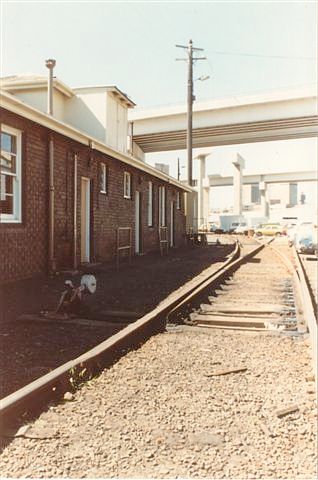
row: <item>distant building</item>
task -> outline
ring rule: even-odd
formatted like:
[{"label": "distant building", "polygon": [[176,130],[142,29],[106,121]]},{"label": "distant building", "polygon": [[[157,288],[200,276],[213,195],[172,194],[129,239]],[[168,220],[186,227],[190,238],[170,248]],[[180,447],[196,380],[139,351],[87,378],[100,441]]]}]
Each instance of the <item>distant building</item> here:
[{"label": "distant building", "polygon": [[298,183],[285,183],[283,184],[271,184],[268,186],[269,190],[269,198],[270,204],[280,204],[283,206],[293,206],[297,205],[298,193]]},{"label": "distant building", "polygon": [[[267,184],[269,201],[271,205],[279,204],[283,206],[293,206],[297,205],[298,193],[298,183],[279,183],[275,184]],[[261,198],[260,193],[259,184],[252,184],[248,185],[243,185],[243,205],[248,206],[259,205],[261,202]]]},{"label": "distant building", "polygon": [[155,168],[163,173],[166,173],[164,174],[169,175],[169,165],[164,164],[160,163],[155,163]]},{"label": "distant building", "polygon": [[246,185],[243,185],[243,205],[249,205],[253,204],[256,205],[260,204],[261,199],[259,185],[257,184],[250,184]]}]

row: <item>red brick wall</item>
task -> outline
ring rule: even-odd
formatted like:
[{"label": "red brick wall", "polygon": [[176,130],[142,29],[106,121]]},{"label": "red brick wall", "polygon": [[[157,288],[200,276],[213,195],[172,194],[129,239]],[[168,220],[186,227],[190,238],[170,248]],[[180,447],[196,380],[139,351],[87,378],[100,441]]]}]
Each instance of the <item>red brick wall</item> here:
[{"label": "red brick wall", "polygon": [[[158,234],[158,186],[166,185],[166,215],[168,229],[170,225],[170,201],[174,200],[176,208],[177,188],[118,160],[95,151],[63,136],[53,132],[54,146],[55,216],[55,255],[58,269],[71,268],[73,261],[73,209],[74,187],[74,154],[78,154],[77,223],[77,259],[80,263],[81,219],[81,176],[91,179],[91,261],[107,261],[115,259],[116,247],[116,227],[132,227],[133,252],[134,252],[135,204],[135,190],[141,191],[142,200],[142,253],[159,249]],[[0,283],[23,278],[47,271],[48,259],[48,197],[49,193],[48,166],[48,143],[51,132],[47,129],[2,109],[1,115],[2,123],[22,131],[23,152],[22,157],[22,224],[12,224],[0,223]],[[184,211],[175,209],[175,245],[180,246],[184,242],[185,224]],[[148,227],[147,205],[148,189],[148,181],[152,181],[154,190],[153,207],[153,227]],[[107,164],[108,184],[107,194],[100,193],[100,162]],[[132,180],[132,199],[125,199],[123,195],[124,171],[130,172]]]}]

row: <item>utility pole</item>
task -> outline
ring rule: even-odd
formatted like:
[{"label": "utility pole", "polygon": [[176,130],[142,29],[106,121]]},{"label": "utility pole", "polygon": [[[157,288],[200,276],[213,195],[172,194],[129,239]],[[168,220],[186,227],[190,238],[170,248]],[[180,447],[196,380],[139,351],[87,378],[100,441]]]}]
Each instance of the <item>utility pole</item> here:
[{"label": "utility pole", "polygon": [[193,51],[203,51],[203,48],[197,48],[193,47],[193,43],[190,39],[188,46],[176,45],[176,47],[186,49],[188,54],[188,58],[184,59],[176,59],[179,60],[188,61],[188,84],[187,107],[187,146],[188,168],[188,183],[191,187],[193,183],[192,178],[192,110],[193,102],[195,98],[193,94],[193,62],[200,60],[205,60],[207,57],[197,57],[193,58]]}]

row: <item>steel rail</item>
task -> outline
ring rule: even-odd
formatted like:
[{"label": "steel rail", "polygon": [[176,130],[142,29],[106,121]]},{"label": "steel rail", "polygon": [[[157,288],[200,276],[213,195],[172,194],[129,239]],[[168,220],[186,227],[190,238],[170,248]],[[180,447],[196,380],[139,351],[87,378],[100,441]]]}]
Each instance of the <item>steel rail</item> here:
[{"label": "steel rail", "polygon": [[91,378],[105,367],[110,365],[128,351],[136,348],[153,335],[165,330],[167,313],[200,286],[219,273],[221,274],[224,268],[234,262],[240,254],[239,242],[236,242],[234,250],[227,260],[217,269],[212,265],[203,272],[175,292],[162,302],[153,310],[90,350],[76,358],[67,362],[59,367],[0,400],[0,421],[1,425],[20,423],[21,415],[25,419],[44,408],[49,402],[61,399],[65,392],[72,390],[74,381],[83,381]]},{"label": "steel rail", "polygon": [[[317,344],[318,338],[317,315],[308,279],[303,265],[301,261],[298,252],[293,244],[292,249],[294,258],[296,265],[296,273],[298,278],[299,284],[300,293],[302,301],[304,318],[308,328],[311,346],[313,367],[313,372],[314,370],[316,381],[317,379],[318,367],[317,368],[318,359]],[[317,381],[316,383],[316,389],[317,387]]]},{"label": "steel rail", "polygon": [[226,262],[212,277],[208,279],[204,282],[196,287],[189,295],[180,301],[168,314],[167,319],[169,322],[170,317],[174,314],[181,310],[196,297],[199,297],[204,294],[205,290],[212,287],[216,283],[220,283],[224,278],[228,276],[234,271],[238,268],[251,257],[255,255],[267,245],[267,243],[262,243],[258,241],[259,245],[254,249],[249,252],[243,256],[231,262]]},{"label": "steel rail", "polygon": [[317,381],[317,364],[318,360],[317,349],[317,341],[318,337],[316,312],[308,280],[304,268],[294,245],[292,247],[292,252],[295,263],[294,266],[289,258],[272,245],[270,247],[284,262],[293,275],[294,284],[297,290],[298,301],[298,305],[296,304],[299,313],[303,318],[308,329],[310,339],[311,347],[313,370]]}]

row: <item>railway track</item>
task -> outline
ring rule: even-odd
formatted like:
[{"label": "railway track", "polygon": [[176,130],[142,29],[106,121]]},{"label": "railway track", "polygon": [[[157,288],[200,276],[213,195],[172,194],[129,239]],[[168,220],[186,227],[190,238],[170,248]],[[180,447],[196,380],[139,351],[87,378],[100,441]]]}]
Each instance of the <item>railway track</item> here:
[{"label": "railway track", "polygon": [[318,295],[317,274],[317,257],[314,255],[304,255],[306,254],[301,255],[296,252],[296,254],[302,267],[304,274],[306,278],[310,293],[311,293],[312,301],[314,309],[317,314]]},{"label": "railway track", "polygon": [[228,269],[228,274],[221,283],[214,286],[206,291],[205,300],[195,312],[190,314],[189,324],[205,327],[214,328],[262,331],[266,330],[288,332],[305,332],[303,325],[297,311],[297,293],[295,289],[291,266],[278,257],[273,248],[266,246],[254,255],[247,257],[246,261]]},{"label": "railway track", "polygon": [[286,334],[301,335],[306,331],[303,317],[297,313],[301,312],[300,304],[301,300],[293,266],[274,252],[271,246],[257,242],[244,246],[237,242],[233,252],[220,268],[211,267],[163,301],[158,307],[97,346],[79,357],[63,365],[1,400],[0,419],[4,424],[19,423],[22,416],[25,420],[29,415],[36,413],[50,402],[58,400],[76,384],[90,378],[130,350],[137,347],[154,334],[164,331],[167,326],[186,318],[190,324],[207,328],[238,329],[265,331],[277,330]]}]

